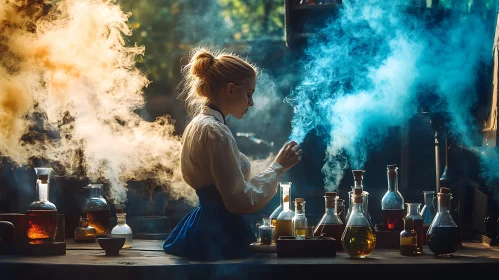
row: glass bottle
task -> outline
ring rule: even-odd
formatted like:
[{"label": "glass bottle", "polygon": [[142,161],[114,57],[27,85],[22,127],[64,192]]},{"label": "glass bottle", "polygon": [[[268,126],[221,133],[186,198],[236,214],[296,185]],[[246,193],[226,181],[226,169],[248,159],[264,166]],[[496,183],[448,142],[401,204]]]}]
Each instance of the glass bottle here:
[{"label": "glass bottle", "polygon": [[275,227],[270,224],[270,218],[263,218],[263,225],[259,226],[258,230],[259,228],[260,243],[264,245],[272,245],[273,243],[274,229]]},{"label": "glass bottle", "polygon": [[437,195],[438,199],[438,211],[429,228],[427,234],[427,243],[430,250],[437,256],[449,256],[462,247],[462,238],[460,228],[457,226],[450,213],[450,209],[452,196],[449,189],[441,186],[440,191]]},{"label": "glass bottle", "polygon": [[111,231],[111,237],[125,237],[125,243],[123,247],[124,248],[132,248],[132,243],[133,235],[132,230],[126,223],[126,212],[125,214],[122,208],[117,208],[116,211],[117,220],[117,224]]},{"label": "glass bottle", "polygon": [[387,165],[387,169],[388,189],[383,197],[381,202],[382,214],[382,221],[383,229],[388,230],[394,230],[399,231],[403,230],[404,205],[404,198],[398,190],[398,167],[394,164],[392,165]]},{"label": "glass bottle", "polygon": [[308,225],[307,220],[305,213],[305,202],[303,198],[296,198],[295,201],[295,214],[292,220],[293,232],[293,236],[297,239],[305,239],[307,236],[307,229]]},{"label": "glass bottle", "polygon": [[283,208],[282,212],[278,215],[275,228],[274,235],[274,240],[278,240],[280,236],[293,236],[292,220],[294,216],[294,212],[290,208],[290,196],[291,198],[290,192],[291,182],[286,184],[281,184],[282,190],[282,202]]},{"label": "glass bottle", "polygon": [[28,206],[26,214],[27,214],[27,226],[26,230],[27,236],[31,241],[33,243],[49,243],[54,242],[57,231],[57,209],[55,205],[48,200],[50,175],[53,169],[51,168],[34,168],[37,176],[36,187],[37,199]]},{"label": "glass bottle", "polygon": [[288,186],[290,187],[292,183],[290,182],[288,182],[284,183],[280,182],[280,205],[274,210],[270,216],[271,224],[271,225],[275,227],[276,226],[277,218],[282,211],[283,209],[283,201],[282,203],[283,196],[282,189],[283,191],[283,186]]},{"label": "glass bottle", "polygon": [[340,240],[345,228],[345,226],[343,222],[339,216],[337,205],[337,192],[326,192],[324,197],[325,199],[325,212],[317,226],[314,228],[313,236],[320,237],[320,236],[331,237],[336,239],[336,243],[337,249],[342,249]]},{"label": "glass bottle", "polygon": [[426,234],[436,214],[436,209],[434,205],[434,198],[435,191],[423,191],[424,197],[424,205],[422,209],[421,210],[420,214],[423,218],[423,244],[426,245]]},{"label": "glass bottle", "polygon": [[376,244],[376,237],[374,229],[370,224],[363,210],[362,211],[363,198],[362,194],[354,194],[353,199],[353,207],[344,232],[341,239],[342,246],[345,252],[353,258],[364,258],[370,255],[374,249]]},{"label": "glass bottle", "polygon": [[79,223],[79,227],[76,228],[74,234],[74,242],[95,242],[96,236],[96,229],[89,225],[88,220],[88,214],[86,211],[82,211],[82,212]]},{"label": "glass bottle", "polygon": [[349,198],[349,208],[346,214],[346,218],[345,218],[347,222],[350,215],[351,210],[351,206],[353,206],[353,201],[352,203],[353,195],[353,191],[356,187],[362,190],[363,199],[363,203],[362,207],[365,214],[368,219],[370,224],[374,227],[373,223],[372,223],[370,215],[368,211],[368,198],[369,194],[368,192],[364,190],[363,183],[363,176],[364,170],[352,170],[353,175],[354,179],[354,186],[352,187],[352,191],[348,192]]},{"label": "glass bottle", "polygon": [[406,203],[407,207],[407,213],[406,218],[411,218],[412,220],[412,226],[415,231],[416,231],[417,235],[417,251],[420,255],[423,251],[423,218],[419,213],[419,208],[421,204],[419,203]]},{"label": "glass bottle", "polygon": [[403,218],[404,224],[404,230],[400,234],[400,254],[406,256],[413,256],[418,254],[418,235],[414,228],[414,219],[407,216]]},{"label": "glass bottle", "polygon": [[343,224],[345,224],[346,219],[345,218],[346,213],[345,209],[344,200],[340,198],[337,198],[336,201],[335,205],[336,211]]},{"label": "glass bottle", "polygon": [[89,225],[95,228],[97,237],[106,237],[107,233],[109,229],[109,207],[106,200],[102,196],[102,184],[90,184],[86,187],[89,189],[89,197],[86,201],[84,205],[83,210],[88,212]]}]

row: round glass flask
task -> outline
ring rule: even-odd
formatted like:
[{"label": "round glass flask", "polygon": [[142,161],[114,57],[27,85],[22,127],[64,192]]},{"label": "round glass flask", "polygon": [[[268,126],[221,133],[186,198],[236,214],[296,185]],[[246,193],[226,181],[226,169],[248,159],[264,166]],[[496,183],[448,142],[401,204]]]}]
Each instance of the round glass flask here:
[{"label": "round glass flask", "polygon": [[116,212],[117,220],[117,224],[111,231],[111,237],[125,237],[125,243],[123,247],[124,248],[132,248],[132,243],[133,235],[132,230],[126,223],[126,212],[125,214],[122,208],[117,208]]},{"label": "round glass flask", "polygon": [[54,170],[51,168],[34,168],[37,176],[36,187],[36,192],[37,196],[36,200],[29,205],[27,209],[27,227],[26,232],[28,237],[31,241],[31,243],[49,243],[54,242],[57,231],[57,209],[55,205],[48,200],[49,192],[50,173]]},{"label": "round glass flask", "polygon": [[86,187],[89,191],[89,198],[85,202],[83,207],[83,211],[87,211],[88,215],[88,219],[89,225],[95,228],[97,237],[106,237],[109,229],[109,225],[110,221],[109,216],[109,207],[106,200],[102,196],[102,184],[90,184]]}]

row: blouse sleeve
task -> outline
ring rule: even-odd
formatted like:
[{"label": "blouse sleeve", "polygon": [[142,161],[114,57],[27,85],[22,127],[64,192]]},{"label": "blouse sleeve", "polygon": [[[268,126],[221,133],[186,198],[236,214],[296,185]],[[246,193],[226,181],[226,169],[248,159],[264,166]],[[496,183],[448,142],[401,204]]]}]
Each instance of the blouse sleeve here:
[{"label": "blouse sleeve", "polygon": [[235,214],[248,214],[257,211],[265,206],[273,197],[276,193],[278,180],[284,169],[279,163],[274,162],[265,170],[246,181],[241,168],[240,154],[235,140],[227,127],[217,123],[211,123],[206,126],[202,137],[206,145],[206,153],[207,164],[214,183],[220,193],[225,206],[228,211]]}]

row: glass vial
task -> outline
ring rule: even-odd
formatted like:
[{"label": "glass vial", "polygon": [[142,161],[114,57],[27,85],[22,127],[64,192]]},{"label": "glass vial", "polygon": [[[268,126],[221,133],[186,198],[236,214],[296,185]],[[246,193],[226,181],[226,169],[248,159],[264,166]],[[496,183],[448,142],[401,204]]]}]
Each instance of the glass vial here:
[{"label": "glass vial", "polygon": [[266,245],[271,245],[273,244],[273,240],[274,232],[275,227],[271,225],[270,218],[263,218],[263,225],[259,226],[258,231],[259,229],[260,242],[261,244]]},{"label": "glass vial", "polygon": [[384,230],[392,230],[399,231],[403,230],[404,204],[404,198],[398,190],[398,167],[394,164],[392,165],[387,165],[387,171],[388,189],[383,197],[381,202],[382,214],[382,224]]},{"label": "glass vial", "polygon": [[32,243],[49,243],[54,242],[57,231],[57,209],[55,205],[48,200],[50,175],[52,171],[52,168],[34,168],[37,176],[36,187],[36,192],[37,196],[36,200],[29,205],[27,209],[27,227],[26,232],[28,237]]},{"label": "glass vial", "polygon": [[422,209],[421,210],[420,214],[423,218],[423,244],[426,245],[426,234],[437,212],[434,203],[435,195],[434,197],[435,191],[423,191],[424,197],[424,205]]},{"label": "glass vial", "polygon": [[342,249],[341,242],[341,237],[345,228],[345,226],[343,222],[339,216],[338,201],[336,192],[326,192],[324,197],[325,199],[325,212],[320,221],[313,232],[313,236],[318,237],[324,236],[325,237],[331,237],[336,239],[337,249]]},{"label": "glass vial", "polygon": [[280,182],[279,186],[280,200],[280,205],[270,214],[271,225],[275,227],[276,226],[277,218],[282,211],[283,209],[283,201],[282,203],[283,197],[283,186],[290,187],[292,183],[290,182],[285,182],[287,183]]},{"label": "glass vial", "polygon": [[308,228],[307,219],[305,213],[305,202],[303,198],[296,198],[295,201],[295,214],[292,220],[293,232],[293,236],[297,239],[305,239],[307,236],[307,226]]},{"label": "glass vial", "polygon": [[281,213],[277,217],[274,235],[274,241],[279,239],[280,236],[293,236],[292,220],[294,216],[294,212],[290,209],[291,187],[291,183],[287,183],[285,184],[281,184],[282,190],[282,201],[283,209]]},{"label": "glass vial", "polygon": [[110,223],[109,214],[109,207],[106,200],[102,196],[102,184],[90,184],[86,187],[89,189],[89,197],[86,201],[83,207],[83,211],[87,211],[90,226],[94,227],[96,231],[97,237],[106,237],[109,229],[109,221]]},{"label": "glass vial", "polygon": [[462,237],[460,229],[456,224],[450,213],[451,202],[452,196],[449,188],[441,187],[440,191],[437,195],[438,199],[438,211],[427,232],[427,241],[428,247],[435,255],[439,256],[448,257],[462,247]]},{"label": "glass vial", "polygon": [[362,211],[363,198],[362,194],[354,194],[352,211],[349,218],[344,232],[341,239],[342,246],[345,252],[353,258],[364,258],[370,255],[374,249],[376,244],[376,238],[374,229],[370,224],[363,210]]},{"label": "glass vial", "polygon": [[418,235],[414,228],[414,219],[407,216],[403,218],[404,224],[404,230],[400,234],[400,254],[406,256],[413,256],[418,254],[418,245],[417,241]]},{"label": "glass vial", "polygon": [[79,225],[80,226],[75,229],[74,236],[74,242],[78,242],[76,243],[83,242],[89,242],[87,243],[95,242],[96,236],[96,232],[95,228],[91,227],[88,222],[88,214],[86,211],[82,211],[82,213],[80,217]]},{"label": "glass vial", "polygon": [[125,243],[123,247],[124,248],[132,248],[132,243],[133,235],[132,230],[126,223],[126,212],[125,214],[122,208],[117,208],[116,211],[117,220],[117,224],[111,231],[111,237],[125,237]]}]

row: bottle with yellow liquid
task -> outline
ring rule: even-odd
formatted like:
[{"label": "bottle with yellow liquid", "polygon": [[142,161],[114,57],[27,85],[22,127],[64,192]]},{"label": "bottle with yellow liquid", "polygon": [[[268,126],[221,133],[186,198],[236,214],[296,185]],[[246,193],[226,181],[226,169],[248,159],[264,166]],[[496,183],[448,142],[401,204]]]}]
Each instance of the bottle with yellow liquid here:
[{"label": "bottle with yellow liquid", "polygon": [[371,225],[363,210],[362,203],[363,205],[363,196],[361,192],[354,193],[352,201],[353,203],[352,211],[349,218],[341,239],[343,250],[353,258],[365,258],[373,252],[376,244],[376,238],[374,229]]},{"label": "bottle with yellow liquid", "polygon": [[279,197],[280,203],[280,204],[271,214],[269,218],[270,218],[271,226],[276,226],[277,218],[282,211],[283,209],[283,196],[282,191],[283,187],[290,187],[292,183],[290,182],[280,182],[279,184],[280,186],[279,187],[280,193],[279,191],[280,199]]},{"label": "bottle with yellow liquid", "polygon": [[293,231],[292,220],[294,216],[294,212],[290,208],[290,197],[291,199],[290,191],[291,183],[286,184],[281,184],[282,190],[282,200],[283,210],[278,216],[276,220],[276,224],[274,234],[274,241],[278,240],[282,236],[293,236]]},{"label": "bottle with yellow liquid", "polygon": [[307,219],[305,215],[305,202],[303,198],[296,198],[295,201],[295,214],[292,220],[293,230],[293,236],[297,239],[305,239],[307,234],[307,228],[308,226]]}]

